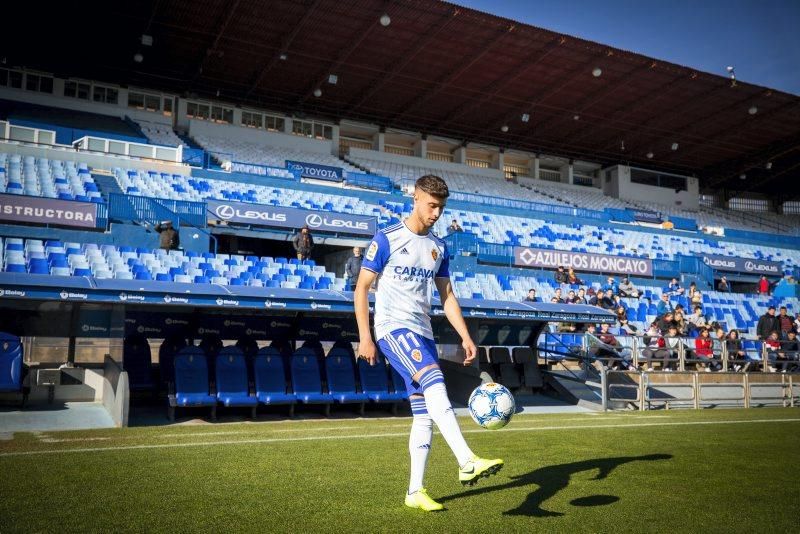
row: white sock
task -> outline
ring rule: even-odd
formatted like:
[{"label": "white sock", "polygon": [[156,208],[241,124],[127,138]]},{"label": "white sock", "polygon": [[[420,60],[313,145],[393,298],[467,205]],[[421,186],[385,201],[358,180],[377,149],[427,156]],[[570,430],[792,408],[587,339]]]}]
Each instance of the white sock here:
[{"label": "white sock", "polygon": [[[455,456],[460,466],[465,465],[474,455],[464,439],[447,394],[441,371],[436,370],[427,372],[420,380],[424,388],[424,396],[428,412],[431,418],[436,424],[440,432]],[[438,372],[438,376],[433,374]]]},{"label": "white sock", "polygon": [[421,489],[424,485],[423,483],[427,460],[431,446],[433,422],[426,410],[424,399],[420,398],[417,402],[419,406],[415,406],[415,399],[411,399],[413,416],[413,420],[410,432],[409,441],[410,465],[410,478],[408,491],[409,495]]}]

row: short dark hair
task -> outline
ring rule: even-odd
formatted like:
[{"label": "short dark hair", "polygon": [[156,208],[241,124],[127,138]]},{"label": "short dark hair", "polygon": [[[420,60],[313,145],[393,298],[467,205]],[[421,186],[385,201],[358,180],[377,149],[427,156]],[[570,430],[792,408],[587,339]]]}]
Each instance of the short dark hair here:
[{"label": "short dark hair", "polygon": [[536,289],[535,288],[531,288],[527,291],[529,292],[533,291],[536,292]]},{"label": "short dark hair", "polygon": [[445,181],[440,176],[429,174],[423,176],[416,180],[415,187],[433,196],[445,199],[449,197],[449,190]]}]

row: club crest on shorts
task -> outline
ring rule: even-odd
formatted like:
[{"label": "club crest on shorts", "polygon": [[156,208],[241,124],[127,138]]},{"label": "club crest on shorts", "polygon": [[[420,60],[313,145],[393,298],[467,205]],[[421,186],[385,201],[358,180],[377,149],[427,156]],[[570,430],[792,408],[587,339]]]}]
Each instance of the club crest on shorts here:
[{"label": "club crest on shorts", "polygon": [[435,261],[438,259],[439,253],[437,249],[435,248],[431,250],[431,255],[434,261]]},{"label": "club crest on shorts", "polygon": [[419,363],[422,361],[422,355],[420,350],[418,349],[414,349],[411,353],[411,358],[415,361]]},{"label": "club crest on shorts", "polygon": [[367,260],[372,261],[374,260],[376,254],[378,249],[378,244],[374,241],[372,241],[367,251],[365,256]]}]

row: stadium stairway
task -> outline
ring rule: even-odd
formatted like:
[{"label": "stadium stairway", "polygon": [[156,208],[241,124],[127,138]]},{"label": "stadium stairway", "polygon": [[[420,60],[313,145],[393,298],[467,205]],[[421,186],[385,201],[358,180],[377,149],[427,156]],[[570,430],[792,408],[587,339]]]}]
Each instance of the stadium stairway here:
[{"label": "stadium stairway", "polygon": [[102,197],[105,202],[109,202],[109,194],[113,193],[120,194],[125,194],[120,188],[115,177],[113,175],[99,172],[93,172],[92,176],[100,191]]}]

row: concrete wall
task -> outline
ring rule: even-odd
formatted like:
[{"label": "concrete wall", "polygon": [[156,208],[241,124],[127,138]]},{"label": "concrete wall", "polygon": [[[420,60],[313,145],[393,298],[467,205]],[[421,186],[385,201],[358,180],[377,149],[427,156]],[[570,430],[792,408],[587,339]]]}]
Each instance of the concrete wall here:
[{"label": "concrete wall", "polygon": [[611,182],[607,183],[603,179],[603,187],[606,194],[615,197],[633,201],[658,203],[666,206],[677,207],[681,209],[694,210],[699,209],[699,181],[695,178],[687,177],[687,190],[676,191],[672,189],[635,183],[631,183],[631,169],[627,166],[619,165],[610,169],[612,176]]}]

